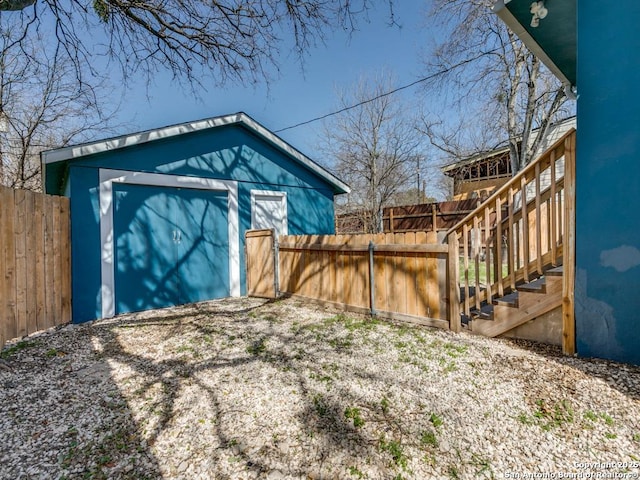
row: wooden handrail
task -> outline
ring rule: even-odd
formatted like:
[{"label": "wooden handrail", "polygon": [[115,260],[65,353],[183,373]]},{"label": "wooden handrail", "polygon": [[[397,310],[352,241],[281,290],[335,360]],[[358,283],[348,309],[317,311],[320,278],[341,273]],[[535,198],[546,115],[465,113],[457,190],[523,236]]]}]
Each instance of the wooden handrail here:
[{"label": "wooden handrail", "polygon": [[[484,302],[491,302],[494,296],[501,297],[522,282],[527,282],[542,275],[549,267],[574,262],[575,186],[575,148],[576,130],[571,129],[542,154],[447,232],[447,243],[458,245],[456,260],[462,255],[462,272],[450,269],[451,288],[464,296],[454,309],[455,297],[450,295],[451,311],[459,311],[468,317],[473,310],[479,310]],[[575,338],[571,328],[573,321],[573,279],[567,279],[563,295],[563,345],[565,352],[570,353],[575,349]],[[556,175],[557,164],[564,159],[564,174]],[[564,275],[573,277],[575,268],[568,264]]]}]

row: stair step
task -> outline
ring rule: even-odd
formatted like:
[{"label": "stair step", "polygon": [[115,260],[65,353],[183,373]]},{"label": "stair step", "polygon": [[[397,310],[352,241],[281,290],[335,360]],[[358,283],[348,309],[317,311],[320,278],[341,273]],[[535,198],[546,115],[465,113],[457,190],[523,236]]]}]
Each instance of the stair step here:
[{"label": "stair step", "polygon": [[523,292],[520,299],[521,306],[517,309],[498,306],[495,307],[493,322],[477,322],[472,324],[472,329],[474,333],[492,337],[500,335],[512,329],[544,314],[562,305],[562,293],[557,284],[561,283],[556,280],[548,283],[547,292],[543,295],[534,294]]},{"label": "stair step", "polygon": [[493,304],[496,305],[512,307],[517,308],[518,306],[518,292],[516,291],[508,294],[502,297],[493,299]]},{"label": "stair step", "polygon": [[547,276],[562,276],[563,274],[563,267],[561,266],[551,269],[546,271],[545,274]]},{"label": "stair step", "polygon": [[471,318],[474,319],[489,320],[493,320],[493,314],[494,306],[491,304],[485,304],[481,306],[480,310],[474,309],[470,310]]},{"label": "stair step", "polygon": [[[460,302],[464,301],[465,297],[465,289],[462,285],[460,288]],[[475,287],[470,285],[469,288],[469,297],[472,298],[475,296]],[[481,291],[485,290],[481,288]]]},{"label": "stair step", "polygon": [[546,281],[543,277],[528,283],[517,286],[517,290],[522,292],[541,293],[546,293]]}]

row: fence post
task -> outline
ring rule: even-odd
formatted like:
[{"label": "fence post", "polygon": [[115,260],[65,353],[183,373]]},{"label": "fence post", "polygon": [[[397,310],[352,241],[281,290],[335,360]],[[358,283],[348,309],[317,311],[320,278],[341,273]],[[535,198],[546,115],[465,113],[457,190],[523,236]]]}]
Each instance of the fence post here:
[{"label": "fence post", "polygon": [[432,230],[433,232],[437,232],[437,221],[436,204],[434,203],[431,204],[432,210]]},{"label": "fence post", "polygon": [[280,269],[279,264],[279,242],[278,235],[275,229],[271,229],[272,231],[273,254],[274,256],[274,298],[278,298],[280,295],[280,290],[279,273]]},{"label": "fence post", "polygon": [[459,271],[459,249],[457,233],[454,231],[448,235],[448,256],[447,261],[448,269],[449,299],[449,322],[450,330],[454,332],[460,332],[461,328],[460,307]]},{"label": "fence post", "polygon": [[368,249],[369,253],[369,282],[370,304],[370,312],[371,316],[375,316],[377,312],[375,308],[375,286],[374,263],[374,255],[375,245],[373,241],[370,241]]}]

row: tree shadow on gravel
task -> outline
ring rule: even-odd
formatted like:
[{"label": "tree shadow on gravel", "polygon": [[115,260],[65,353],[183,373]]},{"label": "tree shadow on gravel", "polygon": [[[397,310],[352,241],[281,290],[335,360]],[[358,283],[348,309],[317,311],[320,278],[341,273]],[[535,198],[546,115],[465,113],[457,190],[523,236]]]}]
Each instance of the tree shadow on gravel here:
[{"label": "tree shadow on gravel", "polygon": [[[380,455],[380,429],[387,431],[389,441],[418,443],[404,432],[400,410],[395,414],[377,405],[368,405],[351,388],[327,395],[326,383],[331,381],[324,370],[323,361],[337,352],[349,354],[349,342],[340,335],[327,337],[327,342],[316,340],[311,347],[307,342],[316,332],[312,330],[279,329],[264,327],[265,322],[277,321],[274,315],[260,313],[259,309],[269,302],[249,306],[201,304],[196,308],[174,311],[159,311],[154,315],[136,315],[96,324],[92,330],[102,358],[127,370],[125,377],[120,371],[118,382],[133,382],[135,398],[131,398],[132,390],[128,388],[127,401],[138,417],[137,438],[144,438],[142,445],[154,445],[168,441],[165,434],[178,435],[174,442],[175,450],[165,451],[171,458],[164,458],[162,473],[165,478],[189,478],[204,473],[213,478],[230,478],[247,473],[252,478],[262,478],[275,471],[287,477],[307,478],[342,478],[349,475],[345,465],[341,472],[324,468],[324,461],[341,454],[345,463],[354,465]],[[249,369],[258,372],[264,370],[281,373],[291,379],[292,389],[299,393],[296,406],[282,406],[307,437],[301,441],[307,447],[289,446],[297,440],[277,437],[277,424],[264,424],[264,430],[273,431],[271,441],[262,443],[253,438],[238,438],[243,434],[232,427],[239,416],[248,413],[235,411],[224,391],[209,384],[207,379],[221,372],[245,371]],[[181,409],[189,407],[182,398],[186,391],[195,389],[207,398],[208,411],[201,420],[202,425],[189,426],[185,431],[174,433]],[[180,445],[201,434],[213,436],[208,466],[192,465],[188,455],[180,452]],[[172,348],[171,358],[154,360],[154,351],[136,351],[136,347],[126,343],[146,334],[152,328],[159,342],[168,342],[161,348]],[[387,472],[391,477],[402,470],[389,455]],[[259,332],[252,330],[253,322],[261,322],[264,328]],[[301,349],[277,348],[272,345],[299,345]],[[382,383],[393,381],[389,376],[375,379]],[[231,378],[227,388],[232,391],[235,383]],[[362,428],[365,421],[376,428]],[[231,462],[235,465],[231,472],[226,465]],[[147,345],[151,349],[158,345]],[[142,402],[135,406],[131,402]]]},{"label": "tree shadow on gravel", "polygon": [[3,433],[3,439],[0,443],[0,478],[115,479],[155,479],[161,477],[159,463],[141,436],[126,399],[120,394],[119,386],[112,381],[106,357],[96,353],[92,346],[93,328],[69,327],[31,337],[19,343],[20,348],[5,350],[4,354],[9,370],[0,372],[0,429]]},{"label": "tree shadow on gravel", "polygon": [[631,365],[603,359],[577,357],[564,355],[560,347],[524,340],[510,339],[506,341],[517,347],[532,352],[565,367],[573,369],[591,377],[599,379],[629,398],[635,400],[640,400],[640,366]]}]

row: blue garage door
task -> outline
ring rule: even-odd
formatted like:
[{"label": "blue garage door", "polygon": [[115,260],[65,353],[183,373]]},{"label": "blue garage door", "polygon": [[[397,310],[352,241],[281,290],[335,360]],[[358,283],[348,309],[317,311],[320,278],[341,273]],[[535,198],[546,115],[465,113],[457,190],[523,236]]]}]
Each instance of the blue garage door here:
[{"label": "blue garage door", "polygon": [[113,191],[114,196],[115,276],[115,291],[116,313],[122,313],[170,306],[229,296],[229,251],[226,192],[125,184],[114,184]]}]

